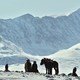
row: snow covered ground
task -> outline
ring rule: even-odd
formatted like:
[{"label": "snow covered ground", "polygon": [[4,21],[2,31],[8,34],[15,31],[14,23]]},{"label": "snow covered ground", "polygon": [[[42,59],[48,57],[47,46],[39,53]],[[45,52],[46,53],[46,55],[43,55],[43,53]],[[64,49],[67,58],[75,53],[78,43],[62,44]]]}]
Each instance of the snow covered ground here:
[{"label": "snow covered ground", "polygon": [[[58,76],[52,75],[41,74],[35,73],[31,73],[17,72],[0,72],[0,80],[80,80],[79,78],[72,77],[70,76],[71,77],[59,75]],[[4,77],[3,78],[3,76],[4,76]]]}]

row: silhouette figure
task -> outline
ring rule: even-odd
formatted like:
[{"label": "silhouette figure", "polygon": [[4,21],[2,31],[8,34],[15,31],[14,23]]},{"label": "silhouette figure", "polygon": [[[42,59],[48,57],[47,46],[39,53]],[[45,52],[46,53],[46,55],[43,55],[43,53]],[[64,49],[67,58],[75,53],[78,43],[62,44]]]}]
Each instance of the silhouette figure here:
[{"label": "silhouette figure", "polygon": [[72,76],[78,76],[76,73],[77,69],[78,68],[74,67],[73,70]]},{"label": "silhouette figure", "polygon": [[37,68],[38,68],[37,65],[36,61],[34,61],[32,67],[32,72],[34,72],[38,73],[39,72]]},{"label": "silhouette figure", "polygon": [[43,65],[44,63],[46,70],[46,74],[52,74],[52,69],[53,67],[55,71],[55,75],[58,75],[59,71],[58,64],[58,62],[52,60],[47,58],[43,58],[45,59],[42,59],[40,65]]},{"label": "silhouette figure", "polygon": [[70,76],[78,77],[77,72],[76,74],[77,68],[75,66],[73,69],[73,72],[67,75]]},{"label": "silhouette figure", "polygon": [[29,59],[28,59],[26,63],[25,64],[25,72],[31,72],[31,63]]},{"label": "silhouette figure", "polygon": [[8,72],[9,72],[8,68],[8,64],[6,64],[5,67],[5,71]]}]

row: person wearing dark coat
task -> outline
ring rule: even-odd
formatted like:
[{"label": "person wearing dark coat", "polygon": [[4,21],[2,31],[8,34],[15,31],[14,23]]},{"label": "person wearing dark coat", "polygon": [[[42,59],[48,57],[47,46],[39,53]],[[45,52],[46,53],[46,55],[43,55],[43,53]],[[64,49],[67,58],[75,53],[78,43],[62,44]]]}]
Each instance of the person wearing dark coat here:
[{"label": "person wearing dark coat", "polygon": [[5,66],[5,71],[8,72],[9,72],[8,67],[9,67],[7,63]]},{"label": "person wearing dark coat", "polygon": [[28,59],[26,63],[25,64],[25,72],[31,72],[31,63],[29,59]]},{"label": "person wearing dark coat", "polygon": [[39,72],[37,68],[38,68],[37,65],[36,61],[34,61],[32,67],[32,72],[38,73]]},{"label": "person wearing dark coat", "polygon": [[78,77],[77,72],[76,74],[77,68],[75,66],[73,69],[73,72],[67,75],[70,76]]},{"label": "person wearing dark coat", "polygon": [[78,77],[77,72],[76,74],[77,68],[75,66],[73,69],[72,76]]}]

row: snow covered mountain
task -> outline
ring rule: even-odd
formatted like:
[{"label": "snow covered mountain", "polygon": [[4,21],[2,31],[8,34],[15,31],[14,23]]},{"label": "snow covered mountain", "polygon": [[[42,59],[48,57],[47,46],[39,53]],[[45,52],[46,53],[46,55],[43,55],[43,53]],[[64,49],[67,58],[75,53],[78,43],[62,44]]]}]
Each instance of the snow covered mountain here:
[{"label": "snow covered mountain", "polygon": [[80,42],[80,36],[79,38],[80,34],[80,9],[78,9],[78,10],[67,16],[62,16],[55,18],[48,16],[42,17],[42,18],[31,16],[33,15],[27,14],[26,14],[22,16],[12,19],[8,19],[4,20],[5,19],[0,19],[0,35],[6,39],[6,40],[10,41],[16,45],[23,49],[24,52],[33,54],[34,55],[48,55],[56,52],[60,50],[68,48]]},{"label": "snow covered mountain", "polygon": [[[11,42],[4,39],[5,38],[0,37],[0,65],[6,64],[6,63],[10,64],[19,63],[21,60],[21,64],[25,58],[26,57],[23,57],[24,52],[23,52],[21,48],[17,47],[16,45]],[[27,60],[27,57],[26,58]]]},{"label": "snow covered mountain", "polygon": [[19,63],[20,64],[25,62],[27,58],[28,59],[29,58],[31,60],[37,60],[38,57],[33,56],[24,52],[21,48],[17,47],[14,43],[11,42],[6,40],[0,36],[0,65],[4,65],[8,63],[9,64],[15,64]]},{"label": "snow covered mountain", "polygon": [[80,43],[77,44],[68,49],[61,50],[49,56],[50,58],[54,56],[55,59],[55,57],[60,58],[66,58],[64,59],[68,58],[66,59],[74,58],[78,58],[76,59],[80,58]]}]

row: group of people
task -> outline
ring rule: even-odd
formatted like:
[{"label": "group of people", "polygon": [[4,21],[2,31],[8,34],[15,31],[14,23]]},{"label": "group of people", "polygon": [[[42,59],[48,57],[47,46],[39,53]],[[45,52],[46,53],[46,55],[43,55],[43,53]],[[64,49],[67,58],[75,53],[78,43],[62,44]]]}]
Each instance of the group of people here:
[{"label": "group of people", "polygon": [[25,64],[25,72],[34,72],[38,73],[39,71],[38,72],[38,67],[36,61],[32,62],[34,63],[32,65],[29,59],[28,59]]}]

